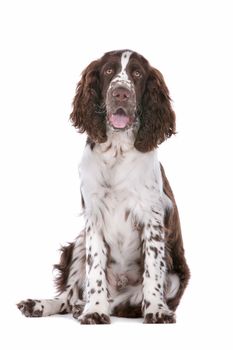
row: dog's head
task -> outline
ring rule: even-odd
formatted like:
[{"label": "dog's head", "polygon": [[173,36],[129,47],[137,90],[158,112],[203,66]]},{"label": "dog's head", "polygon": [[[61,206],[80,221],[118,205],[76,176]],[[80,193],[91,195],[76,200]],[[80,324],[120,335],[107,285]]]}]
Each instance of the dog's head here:
[{"label": "dog's head", "polygon": [[147,60],[142,56],[135,52],[127,50],[107,52],[103,57],[89,64],[83,73],[80,81],[77,86],[76,93],[73,104],[73,110],[71,114],[71,119],[74,126],[82,132],[86,131],[90,139],[96,143],[102,143],[107,141],[108,129],[117,132],[123,132],[129,130],[133,130],[135,135],[135,146],[139,151],[146,152],[151,150],[156,147],[167,138],[175,133],[175,115],[172,109],[168,90],[165,84],[162,74],[156,69],[150,66]]}]

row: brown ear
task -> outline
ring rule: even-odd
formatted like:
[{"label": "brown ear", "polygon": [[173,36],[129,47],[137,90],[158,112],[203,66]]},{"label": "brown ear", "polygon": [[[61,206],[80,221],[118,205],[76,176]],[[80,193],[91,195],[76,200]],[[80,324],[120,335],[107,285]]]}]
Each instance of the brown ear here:
[{"label": "brown ear", "polygon": [[99,143],[106,141],[106,133],[105,114],[100,111],[101,99],[100,85],[99,76],[99,61],[97,60],[88,65],[86,69],[82,72],[82,77],[76,88],[76,94],[73,101],[73,110],[70,116],[72,122],[74,127],[78,128],[81,133],[86,132],[92,141]]},{"label": "brown ear", "polygon": [[150,74],[147,81],[145,91],[143,96],[141,109],[142,111],[140,119],[141,124],[135,141],[135,148],[142,152],[146,152],[150,151],[155,148],[165,140],[175,133],[175,114],[171,106],[171,102],[168,89],[164,81],[162,74],[156,69],[151,67]]}]

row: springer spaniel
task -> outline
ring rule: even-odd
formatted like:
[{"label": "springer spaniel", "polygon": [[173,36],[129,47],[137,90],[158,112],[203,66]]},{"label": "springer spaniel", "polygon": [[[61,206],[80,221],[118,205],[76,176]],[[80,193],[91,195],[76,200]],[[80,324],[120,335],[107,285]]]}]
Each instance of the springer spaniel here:
[{"label": "springer spaniel", "polygon": [[34,317],[66,313],[70,313],[83,324],[103,324],[110,323],[110,315],[126,317],[144,317],[144,323],[175,323],[175,312],[189,279],[190,273],[185,259],[178,213],[174,197],[162,166],[158,161],[157,152],[158,145],[175,133],[175,115],[171,106],[169,94],[162,75],[158,70],[150,66],[147,60],[136,52],[127,50],[107,52],[102,58],[91,63],[84,71],[76,90],[71,117],[74,126],[81,132],[86,132],[88,137],[80,167],[81,193],[85,222],[85,227],[74,242],[62,248],[61,261],[55,267],[59,272],[56,282],[59,294],[56,299],[22,301],[17,305],[24,315]]}]

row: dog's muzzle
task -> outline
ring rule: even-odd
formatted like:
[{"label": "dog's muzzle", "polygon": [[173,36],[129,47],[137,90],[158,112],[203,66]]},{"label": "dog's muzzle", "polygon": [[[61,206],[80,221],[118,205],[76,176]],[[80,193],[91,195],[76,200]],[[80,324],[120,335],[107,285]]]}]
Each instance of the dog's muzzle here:
[{"label": "dog's muzzle", "polygon": [[117,82],[112,84],[109,88],[107,92],[106,101],[107,112],[108,124],[115,129],[124,129],[128,128],[134,124],[136,117],[136,98],[135,91],[133,85],[126,84],[121,82]]}]

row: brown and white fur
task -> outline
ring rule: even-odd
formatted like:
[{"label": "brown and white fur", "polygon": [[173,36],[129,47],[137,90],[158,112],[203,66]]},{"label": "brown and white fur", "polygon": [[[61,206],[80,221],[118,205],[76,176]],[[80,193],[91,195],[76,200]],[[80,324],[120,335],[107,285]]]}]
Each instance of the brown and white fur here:
[{"label": "brown and white fur", "polygon": [[110,323],[110,315],[129,317],[144,317],[144,323],[175,323],[175,310],[179,303],[190,276],[188,267],[185,259],[178,213],[174,197],[163,169],[158,160],[157,151],[159,144],[175,133],[175,115],[171,107],[169,93],[160,72],[149,65],[148,61],[137,53],[127,50],[108,52],[102,58],[91,63],[84,71],[76,90],[71,117],[73,124],[82,132],[87,132],[88,138],[80,166],[81,191],[85,222],[85,227],[73,243],[63,248],[60,263],[54,266],[60,271],[56,281],[60,296],[52,300],[35,300],[29,299],[18,304],[19,308],[25,316],[45,316],[60,313],[71,313],[83,324],[99,324]]}]

